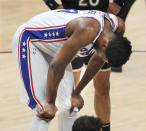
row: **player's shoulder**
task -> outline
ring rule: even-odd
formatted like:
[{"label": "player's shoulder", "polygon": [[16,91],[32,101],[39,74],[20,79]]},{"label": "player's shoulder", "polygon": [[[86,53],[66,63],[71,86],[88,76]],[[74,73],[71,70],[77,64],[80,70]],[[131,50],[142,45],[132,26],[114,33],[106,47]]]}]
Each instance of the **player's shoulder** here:
[{"label": "player's shoulder", "polygon": [[94,19],[86,17],[80,17],[76,18],[72,20],[67,24],[66,29],[72,30],[72,32],[76,31],[80,33],[87,32],[88,33],[92,33],[90,34],[95,33],[95,35],[97,31],[98,33],[100,29],[100,26],[98,22]]}]

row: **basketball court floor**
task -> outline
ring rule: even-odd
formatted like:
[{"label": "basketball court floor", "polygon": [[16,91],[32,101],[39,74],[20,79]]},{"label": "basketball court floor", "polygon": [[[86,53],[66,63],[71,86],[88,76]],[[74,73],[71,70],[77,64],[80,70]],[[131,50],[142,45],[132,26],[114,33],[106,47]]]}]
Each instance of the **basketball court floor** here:
[{"label": "basketball court floor", "polygon": [[[130,13],[126,22],[126,31],[125,35],[132,41],[133,49],[133,53],[130,60],[128,62],[123,68],[123,73],[111,73],[111,88],[110,92],[111,98],[111,131],[146,131],[146,39],[146,5],[144,0],[137,0]],[[42,0],[0,0],[0,131],[26,131],[32,118],[33,112],[27,107],[20,102],[20,79],[17,71],[15,62],[11,53],[11,43],[12,37],[18,26],[22,24],[27,20],[33,16],[37,14],[48,10]],[[84,108],[80,111],[78,115],[93,115],[95,116],[93,104],[93,97],[94,91],[93,86],[91,81],[84,91],[83,94],[85,102]],[[52,122],[49,128],[50,131],[57,131],[57,116]]]}]

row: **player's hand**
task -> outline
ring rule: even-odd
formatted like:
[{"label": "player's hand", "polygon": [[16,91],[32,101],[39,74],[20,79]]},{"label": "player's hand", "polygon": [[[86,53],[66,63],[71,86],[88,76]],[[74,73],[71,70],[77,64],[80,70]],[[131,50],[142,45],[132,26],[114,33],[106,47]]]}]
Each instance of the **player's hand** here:
[{"label": "player's hand", "polygon": [[70,112],[71,114],[76,106],[79,110],[83,107],[84,104],[84,101],[81,95],[72,94],[71,101],[71,105]]},{"label": "player's hand", "polygon": [[107,12],[109,13],[113,13],[111,14],[117,15],[119,12],[121,8],[119,5],[113,2],[114,3],[109,3],[109,6]]},{"label": "player's hand", "polygon": [[47,122],[53,119],[54,118],[57,111],[57,106],[56,108],[55,104],[50,104],[46,103],[44,107],[44,110],[38,109],[37,110],[37,114],[38,112],[37,116],[41,119],[46,121]]}]

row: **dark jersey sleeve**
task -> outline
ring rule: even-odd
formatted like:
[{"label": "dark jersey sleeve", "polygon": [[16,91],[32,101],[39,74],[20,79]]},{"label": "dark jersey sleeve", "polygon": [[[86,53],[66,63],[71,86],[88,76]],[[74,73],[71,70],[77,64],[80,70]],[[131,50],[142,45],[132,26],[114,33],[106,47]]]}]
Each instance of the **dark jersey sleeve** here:
[{"label": "dark jersey sleeve", "polygon": [[113,1],[121,7],[124,5],[125,1],[126,0],[115,0]]},{"label": "dark jersey sleeve", "polygon": [[118,16],[124,20],[125,21],[130,10],[132,6],[136,0],[126,0],[126,1],[122,7],[119,13],[118,12]]},{"label": "dark jersey sleeve", "polygon": [[72,9],[87,10],[98,10],[106,12],[109,4],[109,0],[61,0],[63,7],[67,9]]}]

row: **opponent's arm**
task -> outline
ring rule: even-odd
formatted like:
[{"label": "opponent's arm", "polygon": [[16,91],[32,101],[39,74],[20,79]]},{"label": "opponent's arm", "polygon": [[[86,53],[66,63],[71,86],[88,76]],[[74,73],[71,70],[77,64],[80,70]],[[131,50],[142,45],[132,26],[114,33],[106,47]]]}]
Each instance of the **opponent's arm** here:
[{"label": "opponent's arm", "polygon": [[121,7],[124,5],[125,1],[126,0],[114,0],[113,2],[117,4]]},{"label": "opponent's arm", "polygon": [[109,13],[113,13],[113,14],[118,16],[122,19],[124,20],[122,21],[125,21],[132,6],[136,0],[114,0],[114,2],[109,4],[108,11]]},{"label": "opponent's arm", "polygon": [[121,9],[117,15],[118,16],[124,20],[125,21],[132,6],[136,0],[127,0],[123,2],[124,4]]}]

